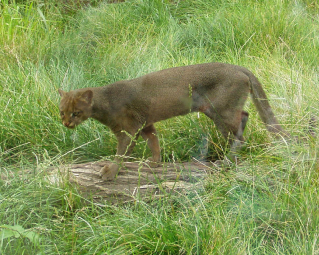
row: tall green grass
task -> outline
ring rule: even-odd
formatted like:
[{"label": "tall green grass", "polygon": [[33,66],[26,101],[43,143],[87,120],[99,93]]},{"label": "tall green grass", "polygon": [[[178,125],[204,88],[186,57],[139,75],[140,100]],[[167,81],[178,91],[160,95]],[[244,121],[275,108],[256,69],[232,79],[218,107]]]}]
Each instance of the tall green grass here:
[{"label": "tall green grass", "polygon": [[[250,1],[187,0],[181,1],[140,0],[114,4],[91,2],[95,7],[77,5],[75,1],[2,1],[0,7],[0,164],[1,171],[0,188],[0,253],[7,254],[309,254],[318,254],[318,167],[316,139],[308,139],[306,131],[310,116],[318,116],[318,79],[319,31],[318,4],[314,1]],[[96,160],[110,157],[115,153],[116,141],[109,129],[92,120],[71,131],[61,125],[57,106],[59,101],[57,88],[70,89],[92,86],[101,86],[123,79],[131,79],[147,73],[169,67],[215,61],[226,62],[245,66],[254,72],[263,84],[278,119],[288,131],[305,139],[299,144],[276,141],[267,133],[251,101],[247,105],[250,117],[245,134],[247,143],[240,157],[241,164],[227,172],[216,173],[206,179],[202,189],[156,201],[123,206],[97,205],[81,196],[76,188],[66,182],[61,186],[54,185],[45,178],[45,166],[66,163]],[[199,157],[200,151],[208,149],[208,156],[213,159],[223,156],[225,143],[206,116],[194,114],[165,121],[157,124],[164,161],[181,161]],[[24,234],[17,238],[4,238],[2,230],[9,226],[17,225],[39,234],[40,240],[26,238]],[[139,158],[144,155],[145,141],[139,140],[133,156]],[[29,169],[29,173],[18,173],[22,169]]]}]

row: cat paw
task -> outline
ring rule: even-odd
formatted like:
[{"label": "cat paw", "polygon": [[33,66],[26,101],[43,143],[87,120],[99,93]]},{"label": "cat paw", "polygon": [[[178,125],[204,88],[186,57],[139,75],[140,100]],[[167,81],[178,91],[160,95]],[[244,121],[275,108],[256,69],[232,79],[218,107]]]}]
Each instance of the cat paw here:
[{"label": "cat paw", "polygon": [[160,166],[160,162],[153,161],[153,158],[148,158],[147,162],[145,163],[147,163],[149,167],[154,168],[156,168]]},{"label": "cat paw", "polygon": [[226,158],[222,160],[217,160],[214,162],[212,162],[214,166],[219,167],[217,168],[222,168],[229,169],[232,165],[233,163],[228,159]]},{"label": "cat paw", "polygon": [[107,165],[102,168],[100,172],[101,176],[102,179],[106,181],[114,180],[118,171],[118,169],[119,169],[117,165],[113,164],[109,165]]}]

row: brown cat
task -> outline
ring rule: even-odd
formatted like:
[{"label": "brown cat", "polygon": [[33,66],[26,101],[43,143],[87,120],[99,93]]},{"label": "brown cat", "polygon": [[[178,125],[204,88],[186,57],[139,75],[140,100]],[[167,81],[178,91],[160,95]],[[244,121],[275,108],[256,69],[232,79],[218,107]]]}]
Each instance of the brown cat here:
[{"label": "brown cat", "polygon": [[183,115],[193,112],[202,112],[207,116],[212,119],[224,137],[230,139],[231,145],[231,157],[235,157],[233,153],[240,148],[243,141],[243,133],[248,117],[248,113],[242,110],[249,93],[251,93],[253,101],[263,121],[270,132],[285,134],[275,117],[265,93],[256,77],[247,69],[239,66],[221,63],[207,63],[202,64],[171,68],[148,74],[135,79],[120,81],[103,87],[79,89],[69,92],[59,91],[62,98],[60,104],[61,117],[64,125],[68,128],[74,128],[88,118],[93,118],[110,127],[118,141],[117,151],[115,162],[102,168],[101,175],[104,180],[112,180],[116,175],[123,157],[130,154],[135,144],[135,140],[140,135],[145,139],[152,152],[152,161],[157,163],[161,160],[159,143],[154,123],[179,115]]}]

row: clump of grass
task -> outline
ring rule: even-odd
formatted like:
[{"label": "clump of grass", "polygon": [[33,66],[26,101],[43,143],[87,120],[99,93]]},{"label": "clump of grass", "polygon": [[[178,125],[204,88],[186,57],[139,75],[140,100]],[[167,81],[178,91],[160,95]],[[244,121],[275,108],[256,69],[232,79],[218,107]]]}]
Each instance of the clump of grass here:
[{"label": "clump of grass", "polygon": [[[150,203],[138,202],[127,206],[97,205],[87,200],[83,202],[77,190],[70,186],[59,187],[48,182],[40,176],[28,176],[28,182],[16,178],[1,186],[1,194],[9,195],[2,199],[1,208],[7,208],[1,216],[1,221],[5,224],[18,224],[39,234],[41,241],[34,251],[41,251],[46,254],[75,252],[88,254],[105,253],[119,254],[128,253],[151,254],[155,253],[174,254],[245,253],[250,250],[255,254],[315,253],[319,250],[316,241],[318,230],[318,208],[316,197],[318,186],[317,180],[318,174],[314,171],[315,165],[300,159],[284,161],[282,171],[276,163],[268,163],[266,172],[264,168],[266,164],[261,160],[242,165],[236,171],[215,174],[206,180],[204,189],[169,197],[163,197]],[[2,247],[3,252],[10,251],[10,243]],[[24,246],[21,242],[18,248],[21,252]],[[309,225],[309,220],[315,223]]]}]

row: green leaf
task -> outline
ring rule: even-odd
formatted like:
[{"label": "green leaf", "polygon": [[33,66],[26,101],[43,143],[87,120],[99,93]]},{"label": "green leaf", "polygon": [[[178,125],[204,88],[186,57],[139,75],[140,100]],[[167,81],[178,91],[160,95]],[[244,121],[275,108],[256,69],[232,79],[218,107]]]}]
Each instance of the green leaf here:
[{"label": "green leaf", "polygon": [[25,230],[22,226],[18,225],[10,226],[12,225],[2,225],[1,224],[0,229],[3,229],[0,232],[0,239],[1,241],[7,238],[13,237],[18,238],[22,236],[28,238],[31,242],[35,243],[37,243],[41,240],[40,239],[39,235],[35,232],[27,230]]},{"label": "green leaf", "polygon": [[2,228],[2,230],[0,232],[0,240],[2,240],[6,238],[12,237],[13,236],[17,238],[20,237],[21,232],[25,231],[24,230],[22,226],[18,225],[13,226],[9,225],[2,225],[0,228]]},{"label": "green leaf", "polygon": [[24,237],[28,238],[31,242],[35,243],[39,243],[40,239],[39,235],[36,233],[35,232],[26,230],[23,234]]}]

